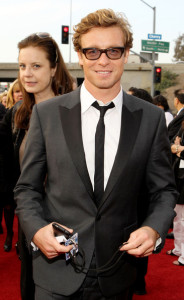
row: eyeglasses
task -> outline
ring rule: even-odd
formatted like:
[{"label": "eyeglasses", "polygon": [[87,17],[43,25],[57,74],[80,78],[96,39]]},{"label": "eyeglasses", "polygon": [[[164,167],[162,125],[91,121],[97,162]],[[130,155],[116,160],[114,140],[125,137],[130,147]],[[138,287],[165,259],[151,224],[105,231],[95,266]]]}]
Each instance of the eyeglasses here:
[{"label": "eyeglasses", "polygon": [[104,53],[105,53],[108,58],[112,60],[116,60],[121,58],[124,52],[125,48],[126,47],[113,47],[111,48],[106,49],[90,48],[85,48],[81,49],[82,52],[88,60],[95,60],[99,59],[103,52]]}]

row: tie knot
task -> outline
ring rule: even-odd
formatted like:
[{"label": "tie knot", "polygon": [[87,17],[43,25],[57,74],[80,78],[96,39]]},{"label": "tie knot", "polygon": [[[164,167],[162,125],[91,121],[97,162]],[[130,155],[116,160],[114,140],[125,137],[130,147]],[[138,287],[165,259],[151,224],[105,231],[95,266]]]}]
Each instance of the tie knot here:
[{"label": "tie knot", "polygon": [[96,100],[92,105],[94,107],[100,111],[100,117],[104,117],[105,114],[107,110],[112,108],[116,106],[114,104],[112,101],[109,105],[105,106],[100,106]]}]

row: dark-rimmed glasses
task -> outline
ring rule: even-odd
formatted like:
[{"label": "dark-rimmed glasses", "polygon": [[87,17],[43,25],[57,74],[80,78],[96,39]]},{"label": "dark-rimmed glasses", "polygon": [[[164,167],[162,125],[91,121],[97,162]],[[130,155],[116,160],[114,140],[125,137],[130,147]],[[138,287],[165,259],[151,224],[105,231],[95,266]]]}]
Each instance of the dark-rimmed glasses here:
[{"label": "dark-rimmed glasses", "polygon": [[112,47],[110,48],[105,49],[91,48],[85,48],[81,49],[82,52],[88,60],[95,60],[99,59],[103,52],[104,53],[105,53],[108,58],[112,60],[116,60],[121,58],[124,52],[125,48],[126,47]]}]

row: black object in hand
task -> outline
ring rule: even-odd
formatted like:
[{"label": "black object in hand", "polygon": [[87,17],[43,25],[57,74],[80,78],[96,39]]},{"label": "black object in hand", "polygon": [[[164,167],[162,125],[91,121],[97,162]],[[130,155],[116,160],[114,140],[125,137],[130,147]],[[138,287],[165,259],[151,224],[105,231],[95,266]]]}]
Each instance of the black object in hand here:
[{"label": "black object in hand", "polygon": [[61,235],[61,233],[68,239],[71,235],[71,233],[66,229],[60,225],[56,223],[52,223],[52,225],[54,229],[55,234],[57,235]]}]

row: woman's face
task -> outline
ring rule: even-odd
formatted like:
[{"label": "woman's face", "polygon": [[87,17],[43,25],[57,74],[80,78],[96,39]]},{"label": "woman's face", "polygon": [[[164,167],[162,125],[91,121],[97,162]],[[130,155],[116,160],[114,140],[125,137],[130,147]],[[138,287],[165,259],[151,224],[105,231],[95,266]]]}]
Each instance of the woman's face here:
[{"label": "woman's face", "polygon": [[23,99],[22,93],[20,89],[19,84],[15,84],[15,86],[13,88],[13,97],[14,103],[16,103],[21,100]]},{"label": "woman's face", "polygon": [[51,86],[52,82],[52,78],[55,74],[56,68],[51,68],[49,60],[47,59],[45,51],[38,47],[34,47],[30,46],[20,50],[19,57],[20,80],[23,86],[28,93],[34,93],[35,99],[41,99],[40,101],[47,99],[48,99],[48,95],[53,94]]}]

